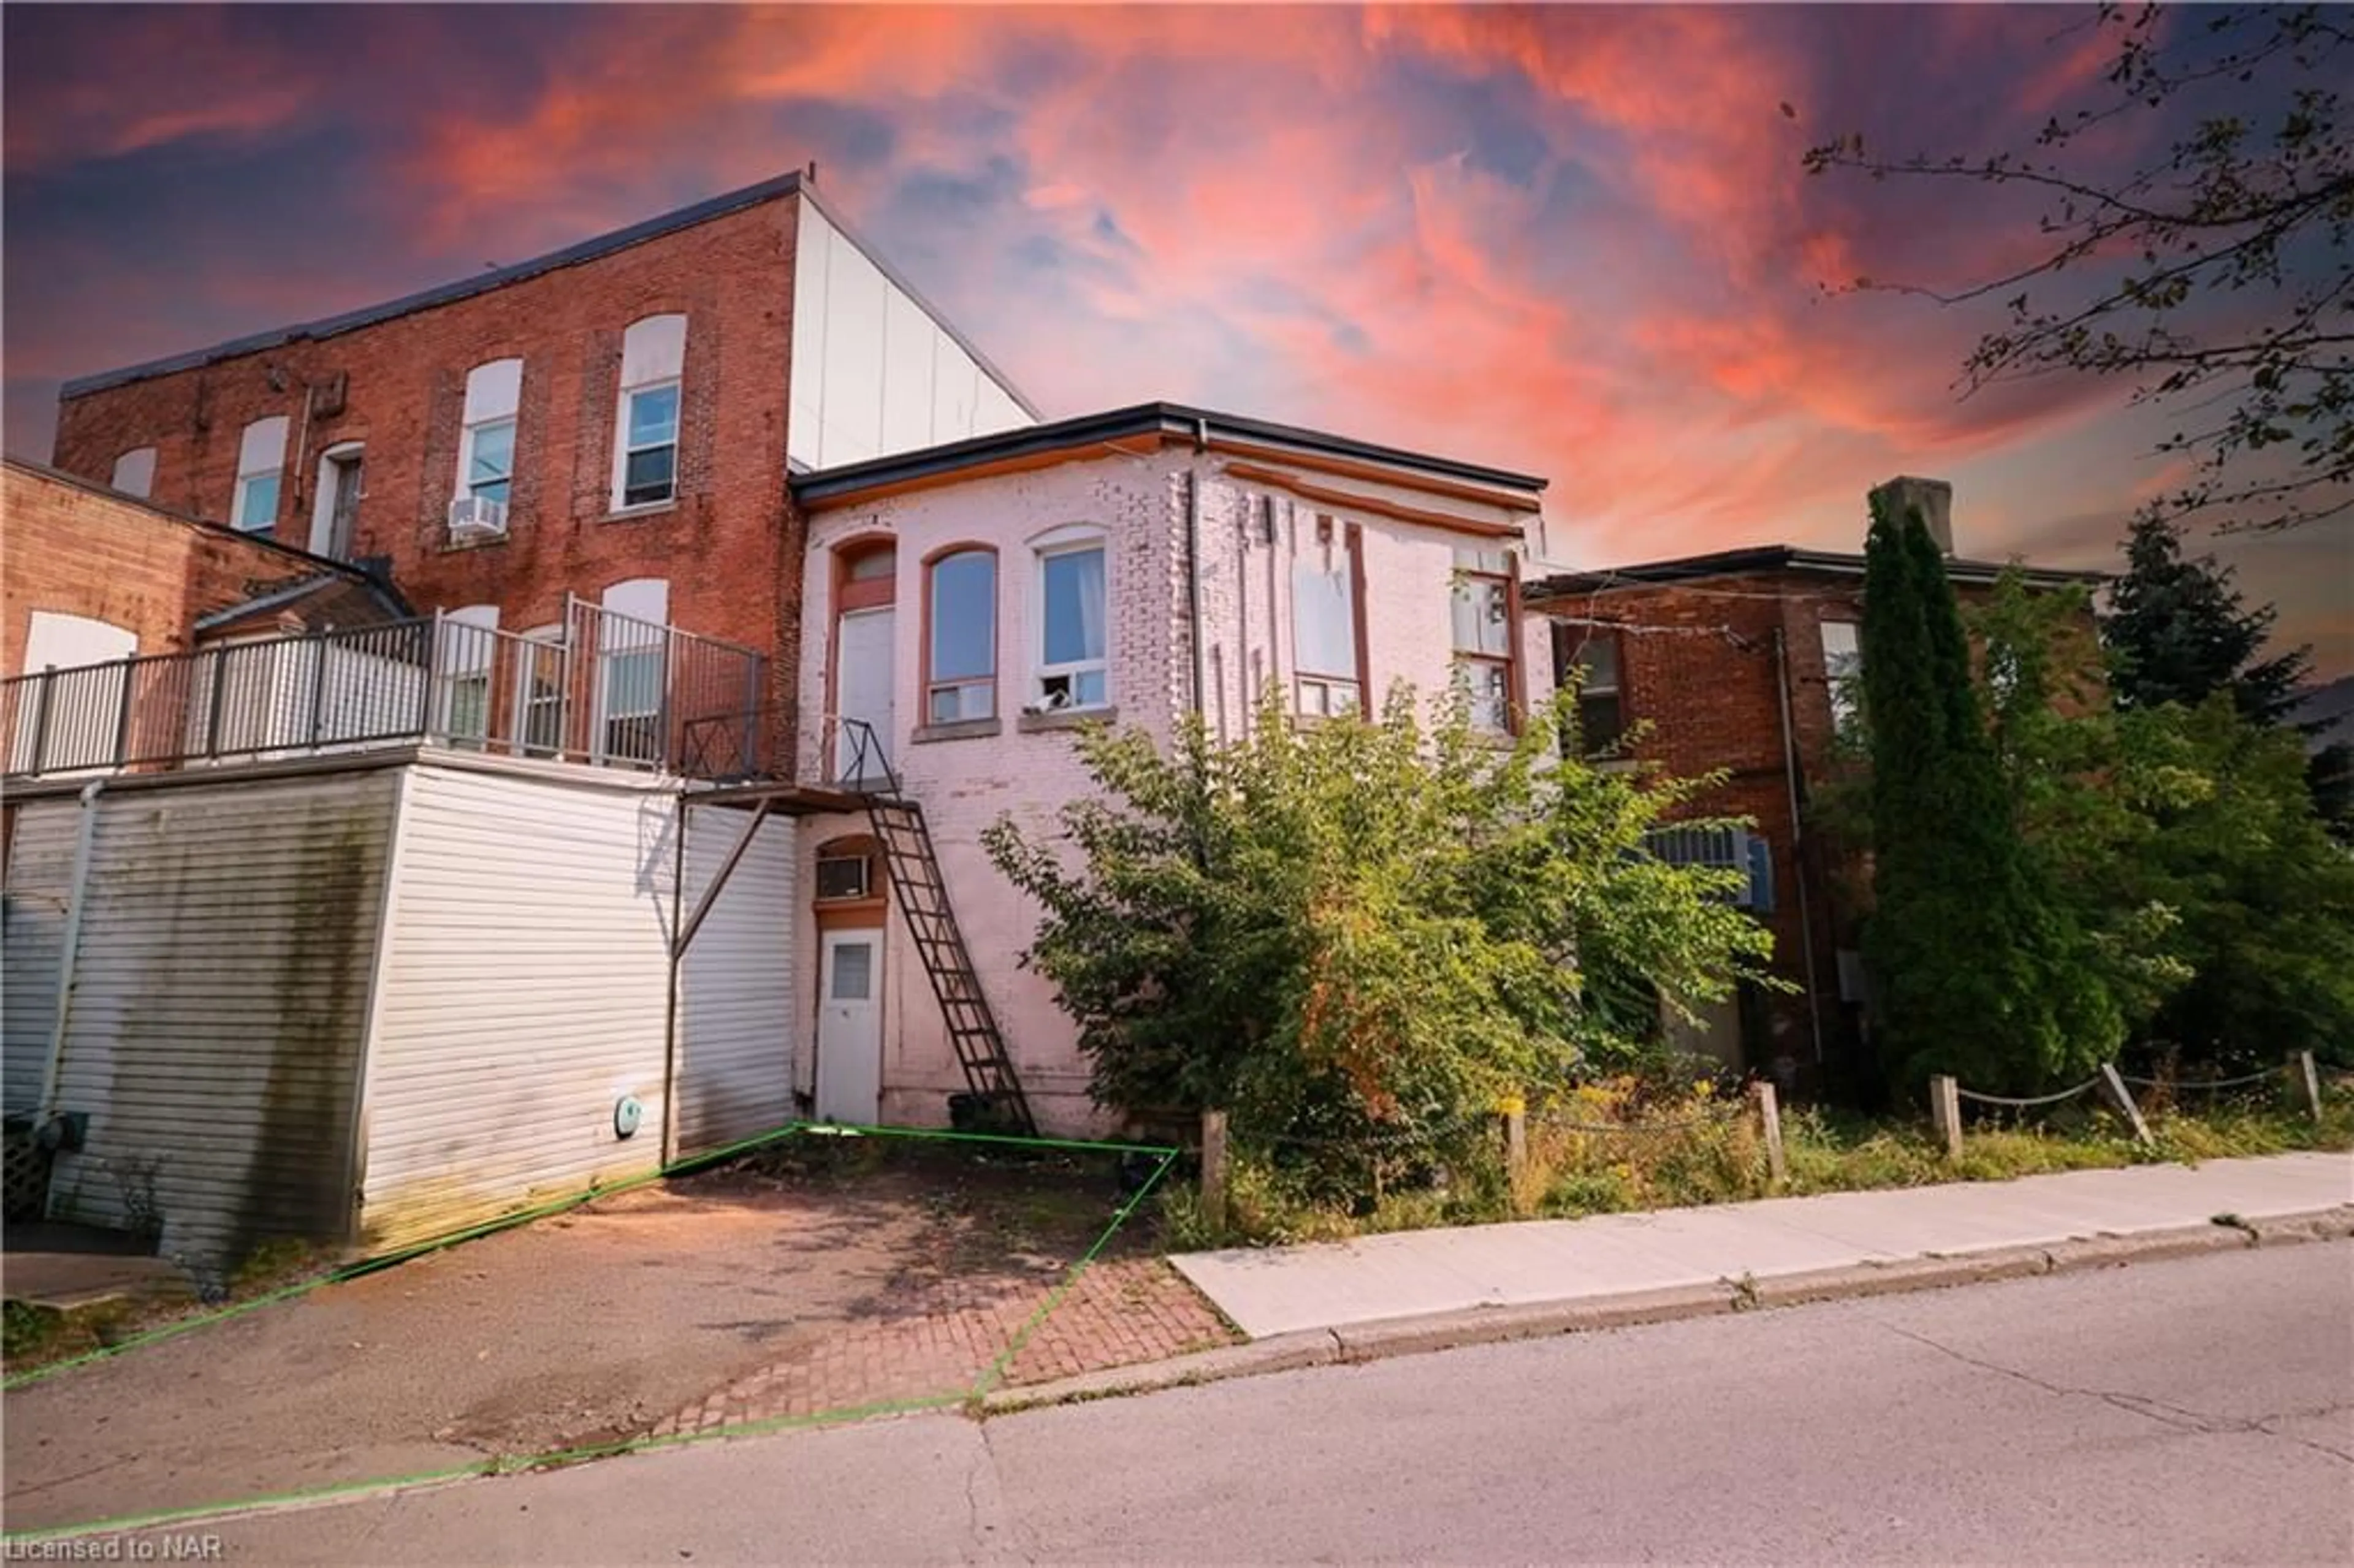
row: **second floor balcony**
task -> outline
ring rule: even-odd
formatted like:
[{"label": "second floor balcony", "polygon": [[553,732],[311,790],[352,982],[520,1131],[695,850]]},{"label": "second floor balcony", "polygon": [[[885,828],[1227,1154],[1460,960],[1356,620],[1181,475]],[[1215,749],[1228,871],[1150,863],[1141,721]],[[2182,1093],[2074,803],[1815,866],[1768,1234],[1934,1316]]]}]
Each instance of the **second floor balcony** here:
[{"label": "second floor balcony", "polygon": [[554,634],[531,638],[441,615],[352,629],[226,641],[190,652],[27,673],[0,685],[0,753],[11,779],[206,767],[424,744],[722,781],[752,776],[765,752],[764,661],[759,652],[572,600]]}]

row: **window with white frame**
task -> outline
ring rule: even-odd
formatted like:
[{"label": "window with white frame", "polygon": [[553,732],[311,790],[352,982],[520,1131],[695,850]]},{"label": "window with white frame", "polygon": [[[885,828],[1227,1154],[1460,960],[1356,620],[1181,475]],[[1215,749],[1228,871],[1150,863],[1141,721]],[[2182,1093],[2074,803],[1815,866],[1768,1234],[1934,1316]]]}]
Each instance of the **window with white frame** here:
[{"label": "window with white frame", "polygon": [[1107,553],[1102,535],[1087,529],[1050,535],[1035,543],[1037,624],[1033,705],[1041,710],[1091,709],[1108,706],[1111,701],[1108,637]]},{"label": "window with white frame", "polygon": [[492,674],[495,660],[499,610],[496,605],[476,605],[444,613],[438,620],[436,659],[440,688],[440,732],[450,745],[474,750],[485,747],[490,737]]},{"label": "window with white frame", "polygon": [[599,653],[601,665],[599,759],[656,764],[662,761],[662,715],[666,684],[667,579],[638,577],[612,585],[603,594]]},{"label": "window with white frame", "polygon": [[285,416],[274,416],[252,421],[245,427],[240,440],[239,467],[230,519],[235,529],[247,532],[269,532],[276,523],[289,424]]},{"label": "window with white frame", "polygon": [[1344,527],[1330,515],[1319,514],[1299,543],[1292,568],[1294,649],[1297,711],[1304,716],[1321,717],[1362,714],[1364,690],[1363,652],[1359,636],[1356,599],[1361,534],[1353,524]]},{"label": "window with white frame", "polygon": [[989,719],[996,716],[996,553],[991,549],[977,547],[956,550],[931,562],[928,567],[926,722],[933,726]]},{"label": "window with white frame", "polygon": [[563,624],[550,624],[524,631],[517,652],[517,705],[523,751],[531,756],[558,756],[563,750],[566,662],[565,630]]},{"label": "window with white frame", "polygon": [[1455,676],[1468,692],[1471,722],[1479,729],[1500,734],[1511,731],[1514,657],[1512,559],[1508,552],[1457,549],[1451,606],[1451,625]]},{"label": "window with white frame", "polygon": [[1850,732],[1861,709],[1862,657],[1857,623],[1825,620],[1819,624],[1825,673],[1835,731]]},{"label": "window with white frame", "polygon": [[612,506],[616,510],[665,503],[676,495],[683,366],[686,319],[682,313],[649,316],[631,324],[624,333],[612,482]]},{"label": "window with white frame", "polygon": [[468,375],[455,498],[508,504],[512,495],[523,360],[509,358],[478,365]]},{"label": "window with white frame", "polygon": [[156,448],[142,447],[120,454],[113,466],[110,485],[116,491],[143,499],[151,495],[157,458]]}]

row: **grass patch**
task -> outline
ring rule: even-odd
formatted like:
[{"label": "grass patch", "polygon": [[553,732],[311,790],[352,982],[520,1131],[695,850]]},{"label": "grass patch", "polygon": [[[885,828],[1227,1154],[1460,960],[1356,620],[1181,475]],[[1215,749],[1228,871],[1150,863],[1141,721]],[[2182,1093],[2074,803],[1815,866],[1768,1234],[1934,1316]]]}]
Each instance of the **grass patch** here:
[{"label": "grass patch", "polygon": [[1167,1190],[1161,1202],[1163,1238],[1174,1249],[1331,1240],[1398,1230],[1703,1205],[1774,1196],[1898,1188],[2134,1165],[2354,1148],[2354,1087],[2337,1086],[2326,1093],[2321,1121],[2266,1096],[2201,1106],[2145,1097],[2153,1143],[2145,1147],[2115,1114],[2081,1100],[2039,1120],[1983,1120],[1969,1128],[1960,1161],[1950,1161],[1925,1123],[1882,1120],[1816,1107],[1784,1114],[1787,1181],[1771,1181],[1757,1125],[1740,1102],[1707,1081],[1670,1091],[1631,1079],[1583,1086],[1528,1112],[1528,1160],[1508,1183],[1500,1154],[1475,1168],[1442,1171],[1431,1183],[1344,1202],[1310,1194],[1306,1183],[1261,1152],[1238,1150],[1230,1170],[1227,1224],[1211,1227],[1190,1185]]}]

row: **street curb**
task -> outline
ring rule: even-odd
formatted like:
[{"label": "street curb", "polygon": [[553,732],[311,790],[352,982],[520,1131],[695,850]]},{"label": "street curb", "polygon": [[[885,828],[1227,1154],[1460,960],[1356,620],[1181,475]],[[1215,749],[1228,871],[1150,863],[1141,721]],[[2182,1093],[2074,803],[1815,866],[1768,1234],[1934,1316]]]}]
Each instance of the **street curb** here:
[{"label": "street curb", "polygon": [[1463,1308],[1329,1329],[1297,1330],[1211,1351],[992,1393],[979,1403],[983,1416],[1325,1365],[1355,1364],[1458,1348],[1688,1319],[1749,1310],[1895,1294],[2243,1250],[2354,1238],[2354,1203],[2249,1221],[2221,1214],[2206,1224],[2123,1234],[2105,1234],[2053,1243],[1850,1265],[1792,1275],[1629,1293],[1609,1298]]}]

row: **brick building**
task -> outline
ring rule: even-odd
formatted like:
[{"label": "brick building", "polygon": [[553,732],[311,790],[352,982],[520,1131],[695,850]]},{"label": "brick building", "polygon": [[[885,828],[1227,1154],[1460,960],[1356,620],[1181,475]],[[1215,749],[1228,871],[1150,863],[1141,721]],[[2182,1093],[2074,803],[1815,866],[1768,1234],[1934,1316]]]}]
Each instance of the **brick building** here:
[{"label": "brick building", "polygon": [[[1588,749],[1628,765],[1655,764],[1679,778],[1722,772],[1724,781],[1694,804],[1701,812],[1745,817],[1755,825],[1744,840],[1685,843],[1682,850],[1752,872],[1749,904],[1775,932],[1775,969],[1799,990],[1781,996],[1749,988],[1686,1041],[1691,1047],[1790,1079],[1838,1081],[1860,1040],[1862,990],[1852,872],[1829,853],[1812,802],[1842,770],[1839,729],[1861,662],[1862,555],[1774,545],[1548,577],[1525,590],[1532,615],[1550,623],[1552,675],[1558,685],[1585,671],[1581,709]],[[1917,505],[1949,559],[1948,575],[1966,604],[1987,597],[2004,566],[1953,556],[1950,484],[1903,478],[1892,482],[1901,503]],[[2098,583],[2099,574],[2029,568],[2030,586],[2047,588]]]},{"label": "brick building", "polygon": [[768,658],[780,739],[790,737],[802,529],[787,475],[1026,425],[1036,412],[995,368],[822,205],[810,178],[790,174],[528,260],[391,302],[67,383],[54,449],[57,468],[174,509],[340,559],[369,562],[424,610],[448,610],[509,631],[554,634],[572,596],[755,650]]},{"label": "brick building", "polygon": [[312,625],[334,617],[345,624],[403,615],[407,609],[389,588],[353,567],[147,503],[40,465],[10,457],[0,462],[0,517],[5,517],[5,548],[0,555],[0,680],[39,669],[186,652],[206,630],[258,621]]}]

